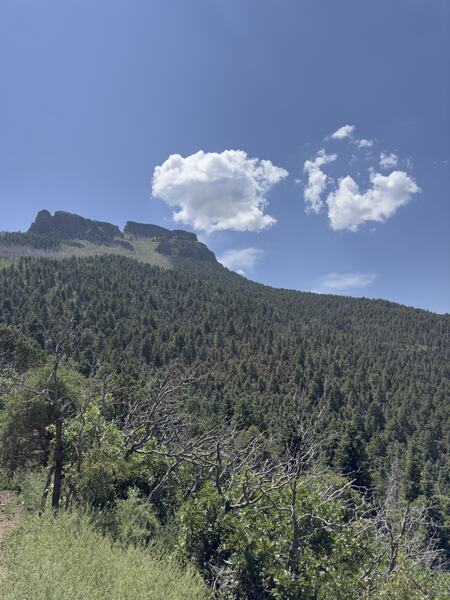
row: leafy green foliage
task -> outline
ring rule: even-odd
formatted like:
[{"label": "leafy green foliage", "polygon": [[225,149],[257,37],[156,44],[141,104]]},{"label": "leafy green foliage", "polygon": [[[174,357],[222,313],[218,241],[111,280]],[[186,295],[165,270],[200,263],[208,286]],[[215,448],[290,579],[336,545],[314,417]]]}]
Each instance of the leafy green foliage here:
[{"label": "leafy green foliage", "polygon": [[52,401],[53,394],[63,399],[67,404],[68,413],[73,413],[78,391],[82,378],[76,371],[67,368],[63,368],[56,382],[51,379],[51,367],[48,363],[42,366],[29,370],[21,381],[20,389],[15,384],[5,398],[4,408],[0,415],[0,457],[3,463],[10,469],[43,467],[47,465],[53,436],[52,424],[54,420],[55,407]]},{"label": "leafy green foliage", "polygon": [[[156,268],[118,255],[58,260],[23,258],[0,272],[0,350],[3,361],[0,413],[0,451],[8,482],[30,472],[30,497],[36,498],[55,461],[57,418],[61,424],[62,506],[88,505],[96,511],[96,522],[118,542],[118,546],[98,536],[87,523],[44,518],[42,527],[85,535],[120,566],[125,556],[164,538],[226,598],[344,600],[402,598],[441,598],[447,581],[433,553],[429,564],[415,559],[435,536],[440,548],[449,552],[449,408],[448,401],[449,318],[384,302],[297,293],[254,284],[212,262],[201,263],[178,258],[171,253],[171,270]],[[219,425],[233,428],[237,454],[258,434],[268,441],[262,452],[252,457],[252,466],[238,461],[227,471],[227,458],[220,455],[220,470],[205,447],[200,461],[191,448],[180,461],[168,444],[179,421],[165,417],[154,428],[150,385],[175,361],[200,377],[187,389],[181,389],[175,406],[187,421],[179,431],[195,437]],[[301,414],[313,415],[320,404],[324,416],[315,426],[315,439],[321,453],[294,485],[274,485],[251,471],[287,452],[292,459],[303,445],[301,430],[295,428]],[[65,355],[55,376],[53,351],[69,326],[74,333],[64,338]],[[144,419],[129,426],[130,406],[144,399]],[[153,237],[129,241],[141,244],[143,254],[156,251]],[[73,252],[97,251],[99,244],[84,240]],[[78,551],[74,543],[66,560],[79,565]],[[265,493],[249,492],[249,481],[270,489]],[[121,254],[139,251],[112,245],[107,250]],[[53,538],[46,558],[55,562]],[[26,476],[17,488],[27,497]],[[95,574],[97,589],[107,584]],[[27,582],[36,586],[34,570]],[[139,565],[143,554],[132,554]]]},{"label": "leafy green foliage", "polygon": [[43,468],[39,468],[32,470],[16,470],[10,479],[8,487],[18,492],[21,506],[27,511],[36,513],[40,510],[42,495],[45,486],[46,476],[46,470]]},{"label": "leafy green foliage", "polygon": [[[44,349],[53,347],[62,322],[72,320],[79,325],[79,333],[67,350],[84,375],[93,372],[99,363],[138,382],[147,377],[149,369],[158,369],[176,359],[209,375],[206,383],[189,393],[191,409],[203,411],[205,419],[242,418],[244,427],[254,425],[263,430],[278,431],[286,429],[286,417],[293,410],[292,397],[299,394],[306,411],[323,399],[329,406],[322,446],[329,462],[361,474],[362,484],[371,482],[380,489],[388,477],[390,465],[396,453],[405,455],[409,441],[414,440],[419,455],[418,469],[423,470],[426,464],[434,483],[433,493],[448,495],[448,445],[446,436],[449,429],[448,378],[449,318],[380,301],[333,297],[271,289],[248,281],[223,269],[220,265],[179,260],[176,270],[162,270],[120,257],[106,256],[60,261],[25,259],[0,273],[0,303],[6,323],[15,323]],[[345,449],[345,435],[359,447]],[[357,436],[351,439],[356,426]]]},{"label": "leafy green foliage", "polygon": [[156,536],[160,526],[154,510],[152,506],[140,493],[138,489],[134,488],[129,488],[127,492],[127,498],[117,500],[111,515],[111,528],[114,533],[114,537],[122,544],[126,546],[131,545],[137,547],[142,547],[148,545]]},{"label": "leafy green foliage", "polygon": [[[44,354],[38,344],[26,336],[13,326],[0,323],[0,364],[7,365],[19,371],[24,371],[44,360]],[[3,309],[4,314],[9,312],[10,306],[8,302],[5,302]]]},{"label": "leafy green foliage", "polygon": [[369,595],[364,595],[362,600],[447,600],[450,588],[450,575],[446,574],[442,574],[438,576],[431,575],[424,570],[415,568],[405,567],[389,580],[382,582],[379,589],[371,591]]},{"label": "leafy green foliage", "polygon": [[[236,511],[227,511],[222,499],[211,484],[206,485],[195,497],[184,503],[179,512],[179,550],[181,554],[193,560],[209,582],[224,586],[232,598],[249,598],[273,600],[292,600],[300,598],[307,600],[346,600],[362,598],[391,598],[403,598],[408,585],[422,591],[413,598],[444,598],[443,591],[450,578],[444,574],[435,573],[432,586],[427,589],[426,582],[432,582],[425,568],[417,568],[404,556],[402,566],[391,575],[387,575],[387,558],[379,553],[381,541],[375,529],[370,527],[362,509],[359,518],[349,523],[347,510],[342,502],[334,501],[324,502],[319,487],[306,481],[297,490],[296,515],[298,530],[294,533],[290,498],[287,489],[271,493],[261,504]],[[298,541],[296,561],[292,561],[293,542]],[[339,479],[329,484],[339,486]]]}]

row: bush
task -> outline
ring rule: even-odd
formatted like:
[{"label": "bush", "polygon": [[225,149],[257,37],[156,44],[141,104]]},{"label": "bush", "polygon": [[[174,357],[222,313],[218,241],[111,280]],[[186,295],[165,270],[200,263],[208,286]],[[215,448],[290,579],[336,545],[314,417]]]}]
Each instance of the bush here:
[{"label": "bush", "polygon": [[35,512],[39,511],[47,475],[47,470],[43,468],[31,471],[16,471],[11,478],[11,487],[19,493],[19,501],[27,511]]},{"label": "bush", "polygon": [[122,544],[126,546],[131,545],[138,547],[142,547],[148,544],[156,535],[159,529],[159,522],[152,507],[147,500],[141,497],[138,490],[134,488],[130,488],[126,499],[117,500],[112,516],[114,537]]},{"label": "bush", "polygon": [[450,587],[450,575],[447,573],[438,573],[430,574],[424,569],[406,567],[398,571],[390,578],[382,583],[380,587],[364,597],[364,600],[448,600]]},{"label": "bush", "polygon": [[7,553],[7,568],[9,573],[2,596],[2,600],[48,600],[147,600],[202,600],[208,598],[208,594],[198,575],[189,570],[184,570],[171,558],[159,559],[141,549],[120,546],[95,531],[88,516],[74,512],[62,512],[56,517],[50,511],[41,517],[29,516],[11,537]]}]

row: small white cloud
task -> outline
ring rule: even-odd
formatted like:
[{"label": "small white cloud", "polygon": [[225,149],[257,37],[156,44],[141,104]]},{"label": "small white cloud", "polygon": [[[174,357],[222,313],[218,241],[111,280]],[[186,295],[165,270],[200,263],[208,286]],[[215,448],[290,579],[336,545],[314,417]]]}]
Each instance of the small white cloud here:
[{"label": "small white cloud", "polygon": [[359,148],[371,148],[374,144],[374,140],[370,139],[363,138],[361,139],[356,140],[356,143]]},{"label": "small white cloud", "polygon": [[352,136],[353,133],[356,126],[347,124],[343,126],[330,135],[328,138],[341,140]]},{"label": "small white cloud", "polygon": [[367,221],[373,221],[382,222],[394,215],[398,208],[409,203],[413,194],[418,193],[420,189],[412,178],[402,171],[394,171],[387,176],[373,172],[370,177],[371,187],[362,194],[358,185],[350,175],[341,179],[336,190],[329,194],[327,201],[328,207],[328,215],[331,226],[334,230],[345,230],[356,231],[360,225]]},{"label": "small white cloud", "polygon": [[373,273],[363,274],[365,273],[330,273],[321,277],[318,282],[317,290],[323,292],[341,291],[362,288],[369,286],[376,280],[377,275]]},{"label": "small white cloud", "polygon": [[396,166],[398,162],[398,157],[396,154],[392,153],[388,154],[384,152],[381,152],[380,157],[379,163],[382,168],[387,169],[392,168]]},{"label": "small white cloud", "polygon": [[232,249],[225,252],[223,256],[218,259],[220,263],[229,269],[237,272],[242,275],[246,275],[247,270],[253,269],[257,262],[263,255],[263,251],[260,249],[249,247],[250,248],[238,249]]},{"label": "small white cloud", "polygon": [[221,153],[206,153],[202,150],[185,158],[177,154],[172,155],[161,165],[155,167],[152,184],[152,194],[163,199],[174,210],[173,219],[177,222],[191,225],[194,229],[210,233],[217,230],[256,231],[262,230],[277,222],[273,217],[265,213],[267,202],[266,196],[272,187],[289,174],[285,169],[273,165],[271,161],[251,158],[242,150],[226,150]]},{"label": "small white cloud", "polygon": [[327,155],[324,149],[320,149],[314,160],[307,160],[304,164],[304,171],[308,176],[308,181],[304,189],[304,198],[307,205],[307,212],[319,213],[324,204],[321,196],[326,187],[327,181],[327,175],[322,171],[320,167],[336,160],[337,156],[336,154]]}]

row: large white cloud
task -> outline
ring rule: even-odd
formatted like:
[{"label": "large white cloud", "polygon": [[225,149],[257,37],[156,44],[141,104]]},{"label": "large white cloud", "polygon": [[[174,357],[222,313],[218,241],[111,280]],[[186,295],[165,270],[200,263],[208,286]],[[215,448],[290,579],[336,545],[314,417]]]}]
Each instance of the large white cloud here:
[{"label": "large white cloud", "polygon": [[327,183],[327,175],[319,168],[328,163],[336,160],[337,156],[336,154],[326,154],[325,150],[321,148],[314,160],[307,160],[304,164],[304,170],[308,177],[308,181],[304,189],[304,198],[307,205],[307,212],[319,213],[324,203],[321,197]]},{"label": "large white cloud", "polygon": [[256,263],[263,255],[263,251],[260,249],[249,247],[250,248],[238,249],[232,249],[225,252],[223,256],[218,259],[220,263],[229,269],[237,272],[242,275],[245,275],[247,271],[253,269]]},{"label": "large white cloud", "polygon": [[221,153],[207,153],[201,151],[186,157],[175,154],[170,156],[162,165],[155,167],[152,185],[152,195],[162,198],[170,207],[174,208],[173,217],[175,221],[191,225],[195,229],[207,232],[220,230],[255,231],[263,230],[276,222],[273,217],[265,213],[267,202],[266,195],[273,186],[289,174],[285,169],[273,165],[271,161],[251,158],[242,150],[226,150]]},{"label": "large white cloud", "polygon": [[402,171],[394,171],[387,176],[373,172],[370,177],[371,185],[367,191],[361,193],[358,185],[350,175],[341,179],[336,190],[329,194],[327,201],[328,207],[328,214],[331,226],[335,230],[345,230],[356,231],[360,225],[367,221],[374,221],[383,222],[394,214],[398,208],[409,203],[413,194],[418,193],[420,189],[412,178]]},{"label": "large white cloud", "polygon": [[352,136],[353,133],[356,126],[348,124],[341,127],[330,135],[329,137],[332,139],[338,139],[338,140],[347,138]]}]

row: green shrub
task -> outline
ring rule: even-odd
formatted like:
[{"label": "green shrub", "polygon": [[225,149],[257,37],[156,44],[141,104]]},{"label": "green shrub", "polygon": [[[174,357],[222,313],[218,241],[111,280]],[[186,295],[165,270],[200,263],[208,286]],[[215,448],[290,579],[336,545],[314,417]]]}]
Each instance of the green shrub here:
[{"label": "green shrub", "polygon": [[40,509],[43,492],[47,475],[47,470],[43,468],[30,471],[16,471],[12,477],[11,482],[11,487],[19,493],[19,501],[27,511],[36,512]]},{"label": "green shrub", "polygon": [[377,590],[374,590],[367,595],[365,595],[363,600],[448,600],[450,588],[450,574],[442,572],[440,573],[429,574],[425,569],[406,567],[393,574],[389,579],[384,581]]},{"label": "green shrub", "polygon": [[41,517],[29,516],[11,537],[7,553],[7,569],[9,574],[1,600],[114,600],[202,600],[209,597],[204,585],[196,574],[189,570],[184,570],[171,558],[157,559],[146,551],[129,546],[125,548],[98,533],[93,527],[88,516],[73,512],[62,512],[56,518],[50,511]]},{"label": "green shrub", "polygon": [[138,490],[134,488],[129,488],[127,499],[120,499],[116,501],[115,507],[113,513],[113,528],[116,539],[122,544],[126,546],[131,545],[138,547],[142,547],[148,544],[156,535],[159,529],[159,523],[153,508],[146,499],[141,497]]}]

